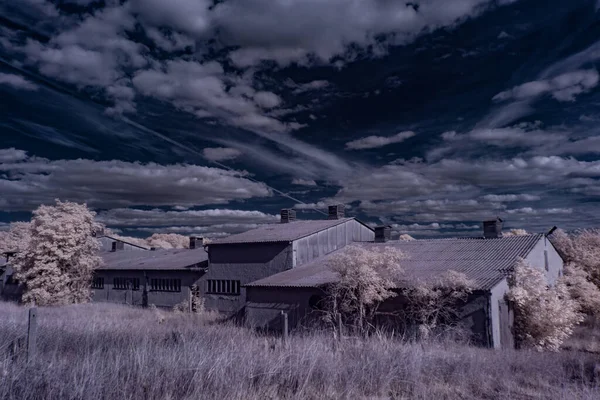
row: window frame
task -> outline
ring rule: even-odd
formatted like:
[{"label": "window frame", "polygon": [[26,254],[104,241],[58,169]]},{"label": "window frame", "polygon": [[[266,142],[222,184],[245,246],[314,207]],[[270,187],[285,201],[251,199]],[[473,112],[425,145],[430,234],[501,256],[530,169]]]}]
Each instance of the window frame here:
[{"label": "window frame", "polygon": [[206,279],[206,294],[222,295],[239,296],[241,293],[241,280],[233,280],[211,279]]}]

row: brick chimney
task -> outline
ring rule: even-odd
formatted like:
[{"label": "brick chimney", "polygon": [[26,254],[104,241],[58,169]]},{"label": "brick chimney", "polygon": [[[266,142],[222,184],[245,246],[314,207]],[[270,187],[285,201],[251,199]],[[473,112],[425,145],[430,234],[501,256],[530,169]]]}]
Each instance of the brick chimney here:
[{"label": "brick chimney", "polygon": [[375,230],[375,242],[386,242],[390,240],[391,238],[391,226],[387,225],[388,226],[379,226],[375,227],[374,232]]},{"label": "brick chimney", "polygon": [[281,219],[281,223],[287,223],[292,222],[296,220],[296,211],[292,209],[281,209],[280,215]]},{"label": "brick chimney", "polygon": [[483,221],[483,228],[484,238],[498,238],[502,237],[503,220],[498,217],[494,220]]},{"label": "brick chimney", "polygon": [[191,236],[190,235],[189,242],[189,249],[197,249],[202,247],[203,245],[204,240],[203,237]]},{"label": "brick chimney", "polygon": [[338,204],[336,205],[330,205],[328,208],[328,219],[331,220],[340,219],[344,218],[345,214],[344,212],[345,208],[345,204]]}]

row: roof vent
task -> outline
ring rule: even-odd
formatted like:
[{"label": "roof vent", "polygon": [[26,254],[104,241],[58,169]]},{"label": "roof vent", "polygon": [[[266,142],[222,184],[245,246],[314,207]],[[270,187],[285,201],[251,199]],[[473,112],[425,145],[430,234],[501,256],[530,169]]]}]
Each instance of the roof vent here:
[{"label": "roof vent", "polygon": [[204,237],[190,236],[189,241],[189,249],[197,249],[203,246],[204,239],[202,238]]},{"label": "roof vent", "polygon": [[281,218],[281,223],[287,223],[292,222],[296,220],[296,211],[292,209],[282,209],[280,214]]},{"label": "roof vent", "polygon": [[379,226],[375,227],[374,232],[375,230],[375,242],[386,242],[390,240],[391,238],[391,226],[387,225],[388,226]]},{"label": "roof vent", "polygon": [[328,219],[330,220],[341,219],[345,217],[344,211],[345,207],[344,204],[339,204],[335,205],[330,205],[328,208]]},{"label": "roof vent", "polygon": [[503,220],[498,217],[494,220],[483,221],[484,238],[498,238],[502,237],[502,232]]}]

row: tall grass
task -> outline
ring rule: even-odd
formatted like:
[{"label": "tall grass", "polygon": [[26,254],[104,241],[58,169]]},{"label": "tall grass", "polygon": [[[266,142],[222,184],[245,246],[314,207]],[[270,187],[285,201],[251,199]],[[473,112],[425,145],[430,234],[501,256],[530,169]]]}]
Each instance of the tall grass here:
[{"label": "tall grass", "polygon": [[[264,337],[235,326],[219,324],[200,316],[168,313],[103,304],[90,304],[66,307],[38,309],[38,356],[29,366],[22,356],[12,360],[6,351],[0,350],[0,399],[34,399],[345,399],[600,399],[600,377],[594,373],[595,359],[591,354],[496,351],[448,343],[413,344],[382,336],[354,342],[347,341],[335,346],[331,336],[325,333],[292,335],[286,348],[277,339]],[[26,332],[27,309],[0,302],[0,349]]]}]

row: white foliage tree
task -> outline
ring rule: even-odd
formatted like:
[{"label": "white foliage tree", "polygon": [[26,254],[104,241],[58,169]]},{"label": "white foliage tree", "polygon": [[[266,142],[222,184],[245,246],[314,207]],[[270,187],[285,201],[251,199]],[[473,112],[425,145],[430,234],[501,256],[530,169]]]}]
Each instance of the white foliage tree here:
[{"label": "white foliage tree", "polygon": [[147,246],[166,249],[178,249],[189,248],[189,237],[182,235],[172,233],[166,234],[155,233],[150,237],[146,239]]},{"label": "white foliage tree", "polygon": [[24,303],[42,305],[57,305],[86,302],[90,296],[90,287],[93,271],[101,264],[101,258],[97,255],[101,244],[91,235],[98,227],[94,220],[95,213],[91,212],[86,205],[56,200],[56,205],[52,206],[43,205],[34,211],[30,226],[31,238],[27,247],[17,254],[12,265],[15,269],[17,279],[26,285],[22,299]]},{"label": "white foliage tree", "polygon": [[516,236],[522,236],[530,234],[526,231],[526,230],[518,228],[514,228],[516,229],[510,229],[512,230],[503,233],[504,238],[505,237]]},{"label": "white foliage tree", "polygon": [[579,311],[579,304],[571,298],[568,288],[561,280],[553,287],[548,286],[544,273],[539,269],[531,266],[522,259],[518,259],[513,271],[508,280],[509,286],[508,298],[515,306],[515,327],[517,339],[522,346],[534,348],[538,350],[545,350],[558,351],[563,342],[571,335],[575,326],[583,320],[583,316]]},{"label": "white foliage tree", "polygon": [[442,323],[452,323],[458,314],[461,305],[465,303],[473,290],[475,283],[464,274],[453,270],[449,270],[438,277],[424,281],[420,280],[413,282],[407,282],[407,287],[403,290],[406,300],[406,307],[404,311],[409,320],[413,321],[418,324],[421,338],[427,338],[432,330],[436,328]]},{"label": "white foliage tree", "polygon": [[404,255],[398,249],[391,247],[385,247],[367,248],[353,245],[349,245],[329,260],[328,265],[336,274],[338,278],[336,282],[330,286],[332,316],[344,315],[347,321],[350,321],[359,332],[366,332],[366,324],[381,302],[396,295],[392,290],[396,285],[403,272],[401,265]]},{"label": "white foliage tree", "polygon": [[401,234],[398,240],[409,241],[417,240],[411,236],[407,234]]},{"label": "white foliage tree", "polygon": [[10,229],[6,232],[0,232],[0,253],[11,252],[18,252],[27,248],[31,237],[30,232],[30,223],[26,222],[15,222],[10,224]]}]

